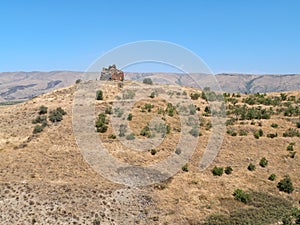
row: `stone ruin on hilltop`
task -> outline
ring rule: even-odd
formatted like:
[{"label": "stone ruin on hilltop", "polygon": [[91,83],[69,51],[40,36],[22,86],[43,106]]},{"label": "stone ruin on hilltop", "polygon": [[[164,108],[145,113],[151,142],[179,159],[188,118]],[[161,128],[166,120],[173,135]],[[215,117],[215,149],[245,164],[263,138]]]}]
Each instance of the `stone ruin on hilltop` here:
[{"label": "stone ruin on hilltop", "polygon": [[107,68],[103,67],[101,73],[100,80],[114,80],[123,81],[124,79],[124,72],[120,70],[119,71],[116,67],[116,65],[111,65]]}]

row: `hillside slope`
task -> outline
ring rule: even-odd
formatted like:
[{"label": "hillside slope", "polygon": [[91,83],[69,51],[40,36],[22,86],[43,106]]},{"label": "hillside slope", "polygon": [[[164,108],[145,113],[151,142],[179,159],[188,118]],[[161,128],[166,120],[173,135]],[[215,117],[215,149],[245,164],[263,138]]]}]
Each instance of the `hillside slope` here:
[{"label": "hillside slope", "polygon": [[[200,118],[199,138],[196,149],[186,167],[171,178],[164,182],[146,187],[136,188],[113,183],[94,171],[84,159],[77,146],[72,127],[72,112],[74,93],[78,86],[72,86],[41,95],[18,105],[0,106],[0,224],[137,224],[202,224],[205,220],[209,224],[208,216],[216,214],[233,215],[236,210],[255,209],[259,206],[251,206],[234,200],[233,193],[237,188],[249,192],[266,193],[270,202],[278,196],[287,207],[291,204],[297,206],[300,199],[300,147],[299,136],[284,137],[284,133],[291,127],[295,132],[300,132],[298,125],[300,92],[289,92],[286,97],[275,92],[267,95],[229,95],[225,96],[228,114],[227,131],[220,152],[208,169],[200,173],[198,166],[213,129],[210,124],[211,117],[206,108],[210,106],[206,100],[200,97],[192,101],[195,106],[200,108],[194,111]],[[119,139],[119,132],[112,129],[111,122],[119,117],[127,120],[119,110],[105,114],[109,121],[107,131],[99,133],[99,137],[112,155],[121,161],[138,165],[146,165],[163,159],[174,151],[180,132],[180,126],[177,107],[173,116],[169,111],[165,111],[168,102],[162,100],[159,93],[153,97],[147,97],[135,103],[131,111],[132,119],[129,123],[135,138],[150,139],[154,136],[142,135],[142,130],[154,116],[163,116],[165,122],[170,125],[170,132],[166,133],[164,141],[153,151],[137,152],[123,146]],[[105,113],[114,103],[115,97],[131,83],[127,80],[123,87],[116,82],[109,82],[103,89],[103,100],[95,101],[96,106],[95,119],[99,113]],[[33,134],[33,130],[36,125],[31,122],[39,115],[39,108],[43,105],[48,107],[47,117],[50,111],[60,107],[67,113],[60,122],[53,123],[47,119],[48,125],[39,133]],[[190,94],[198,93],[201,97],[202,91],[186,88],[179,92],[173,92],[172,86],[164,86],[172,98],[190,99]],[[293,182],[294,191],[289,194],[278,190],[277,183],[288,174]],[[230,175],[214,176],[211,171],[215,166],[224,168],[230,166],[233,170]],[[264,218],[271,216],[268,224],[274,224],[280,220],[275,215],[263,215]],[[267,167],[262,167],[258,164],[264,156],[268,161]],[[257,140],[254,136],[261,128],[264,133]],[[249,163],[253,163],[257,168],[253,171],[247,170]],[[267,180],[271,173],[277,174],[275,181]],[[293,151],[287,151],[287,147],[294,142]],[[154,106],[149,111],[146,106],[147,102]],[[149,86],[145,85],[141,87],[146,90]],[[270,115],[262,119],[258,116]],[[275,134],[272,139],[269,134]],[[291,158],[291,152],[296,154]],[[212,96],[212,92],[205,95]],[[112,138],[113,133],[117,139]]]}]

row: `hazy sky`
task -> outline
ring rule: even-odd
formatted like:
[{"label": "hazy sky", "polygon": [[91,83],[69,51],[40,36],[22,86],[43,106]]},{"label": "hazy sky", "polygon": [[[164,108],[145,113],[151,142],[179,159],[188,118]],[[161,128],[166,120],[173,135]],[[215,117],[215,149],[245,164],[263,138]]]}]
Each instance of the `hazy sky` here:
[{"label": "hazy sky", "polygon": [[0,1],[0,71],[65,70],[84,70],[98,57],[113,48],[126,43],[143,40],[162,40],[176,43],[189,49],[201,57],[215,73],[224,72],[272,73],[300,73],[300,1],[268,0],[235,1],[201,0],[190,1],[186,0],[161,1],[123,1],[109,0],[105,1],[61,0],[36,1],[26,0]]}]

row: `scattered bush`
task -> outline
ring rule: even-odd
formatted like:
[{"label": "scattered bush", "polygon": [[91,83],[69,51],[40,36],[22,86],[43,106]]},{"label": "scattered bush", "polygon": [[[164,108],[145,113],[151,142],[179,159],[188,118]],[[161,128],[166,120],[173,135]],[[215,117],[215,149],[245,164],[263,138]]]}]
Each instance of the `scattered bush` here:
[{"label": "scattered bush", "polygon": [[129,99],[133,99],[135,96],[135,92],[132,90],[127,90],[122,94],[122,98],[125,100]]},{"label": "scattered bush", "polygon": [[169,103],[168,102],[167,107],[165,111],[168,115],[168,116],[173,117],[176,111],[176,107],[171,104],[173,103]]},{"label": "scattered bush", "polygon": [[222,175],[224,171],[223,167],[217,167],[215,166],[212,170],[213,175],[216,176],[222,176]]},{"label": "scattered bush", "polygon": [[192,100],[198,100],[198,99],[201,95],[198,93],[191,93],[190,96]]},{"label": "scattered bush", "polygon": [[152,85],[153,83],[152,79],[150,78],[144,78],[143,81],[144,84],[147,84]]},{"label": "scattered bush", "polygon": [[294,189],[293,186],[291,179],[289,176],[285,176],[285,178],[279,181],[277,185],[277,188],[281,191],[288,193],[292,193]]},{"label": "scattered bush", "polygon": [[290,152],[290,158],[295,158],[296,152],[297,151],[294,151]]},{"label": "scattered bush", "polygon": [[125,124],[121,124],[119,128],[119,137],[124,137],[126,132],[127,132],[127,126]]},{"label": "scattered bush", "polygon": [[39,133],[43,131],[43,126],[37,125],[34,127],[33,134]]},{"label": "scattered bush", "polygon": [[61,107],[59,107],[55,110],[50,111],[49,115],[48,117],[50,121],[54,123],[55,122],[59,122],[63,120],[63,115],[67,114],[66,113]]},{"label": "scattered bush", "polygon": [[133,115],[130,113],[129,112],[127,119],[128,121],[132,121],[132,119]]},{"label": "scattered bush", "polygon": [[231,174],[233,170],[232,167],[228,166],[225,168],[225,174],[229,175],[230,174]]},{"label": "scattered bush", "polygon": [[232,136],[237,136],[237,132],[234,131],[230,129],[228,131],[227,129],[227,134],[231,135]]},{"label": "scattered bush", "polygon": [[260,160],[259,165],[262,167],[266,167],[268,164],[268,160],[264,157]]},{"label": "scattered bush", "polygon": [[81,79],[77,79],[75,83],[75,84],[79,84],[81,81]]},{"label": "scattered bush", "polygon": [[250,195],[242,190],[240,189],[236,189],[233,194],[233,195],[235,199],[244,203],[248,203],[250,200]]},{"label": "scattered bush", "polygon": [[290,151],[294,151],[294,146],[295,144],[296,143],[292,142],[288,144],[290,145],[287,146],[287,150]]},{"label": "scattered bush", "polygon": [[195,137],[196,137],[200,136],[200,132],[198,128],[196,127],[192,128],[189,132],[189,134],[190,134]]},{"label": "scattered bush", "polygon": [[43,105],[41,107],[40,105],[39,111],[39,115],[42,115],[47,113],[48,109],[49,108]]},{"label": "scattered bush", "polygon": [[247,136],[248,132],[245,130],[240,130],[239,135],[242,136]]},{"label": "scattered bush", "polygon": [[98,90],[96,93],[96,100],[103,100],[103,94],[102,90]]},{"label": "scattered bush", "polygon": [[278,128],[278,124],[274,123],[272,123],[271,126],[273,128]]},{"label": "scattered bush", "polygon": [[182,171],[187,172],[189,171],[188,164],[186,164],[182,166]]},{"label": "scattered bush", "polygon": [[98,118],[95,125],[96,127],[97,132],[104,133],[106,132],[108,128],[107,123],[108,125],[108,120],[106,119],[106,115],[104,113],[100,113],[98,116]]},{"label": "scattered bush", "polygon": [[296,137],[294,136],[299,137],[300,137],[300,132],[298,131],[294,128],[290,128],[285,132],[283,133],[283,137]]},{"label": "scattered bush", "polygon": [[154,98],[158,95],[157,94],[156,92],[152,92],[150,95],[150,98]]},{"label": "scattered bush", "polygon": [[277,132],[274,134],[275,133],[271,133],[267,134],[267,137],[272,139],[278,136]]},{"label": "scattered bush", "polygon": [[116,139],[116,135],[112,134],[111,134],[107,137],[110,139]]},{"label": "scattered bush", "polygon": [[47,122],[47,117],[45,116],[38,116],[33,120],[32,121],[33,124],[42,123],[45,121]]},{"label": "scattered bush", "polygon": [[156,149],[151,149],[150,151],[151,155],[156,155],[157,151]]},{"label": "scattered bush", "polygon": [[127,138],[125,139],[130,140],[134,140],[135,138],[135,137],[134,133],[131,133],[125,137]]},{"label": "scattered bush", "polygon": [[141,130],[140,135],[145,136],[149,138],[151,137],[151,132],[149,126],[148,125],[146,126]]},{"label": "scattered bush", "polygon": [[297,128],[300,128],[300,122],[297,122],[296,125]]},{"label": "scattered bush", "polygon": [[276,175],[275,174],[271,174],[268,179],[268,180],[273,181],[276,179]]},{"label": "scattered bush", "polygon": [[254,171],[256,168],[257,167],[253,164],[251,163],[249,164],[247,169],[250,171]]},{"label": "scattered bush", "polygon": [[105,114],[112,114],[113,112],[112,108],[113,107],[109,106],[105,109]]},{"label": "scattered bush", "polygon": [[181,149],[180,148],[176,148],[175,153],[178,155],[182,154],[181,153]]}]

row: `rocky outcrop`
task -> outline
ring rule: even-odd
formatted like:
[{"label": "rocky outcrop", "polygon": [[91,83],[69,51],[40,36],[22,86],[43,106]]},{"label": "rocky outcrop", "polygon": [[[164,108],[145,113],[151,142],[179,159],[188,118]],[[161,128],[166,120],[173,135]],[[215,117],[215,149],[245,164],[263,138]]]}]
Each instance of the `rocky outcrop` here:
[{"label": "rocky outcrop", "polygon": [[100,80],[116,80],[123,81],[124,79],[124,72],[120,70],[119,71],[116,67],[116,65],[112,65],[107,68],[104,67],[102,70],[100,78]]}]

